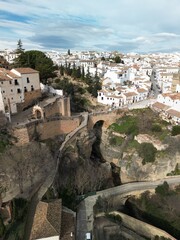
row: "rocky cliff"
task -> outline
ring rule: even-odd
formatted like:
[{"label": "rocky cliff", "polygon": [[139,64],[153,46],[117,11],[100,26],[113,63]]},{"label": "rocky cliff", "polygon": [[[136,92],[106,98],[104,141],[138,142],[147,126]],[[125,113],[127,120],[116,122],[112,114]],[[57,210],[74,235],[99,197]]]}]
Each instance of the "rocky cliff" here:
[{"label": "rocky cliff", "polygon": [[148,181],[155,180],[166,177],[170,173],[176,169],[177,163],[180,167],[180,136],[174,136],[176,137],[168,136],[167,140],[162,142],[157,139],[147,135],[139,134],[140,143],[145,142],[151,141],[153,145],[157,147],[157,141],[158,143],[159,151],[157,151],[156,156],[155,162],[143,164],[142,158],[139,155],[137,149],[138,141],[132,139],[127,136],[118,135],[121,139],[121,144],[115,144],[111,143],[112,137],[117,136],[117,133],[113,133],[110,129],[103,129],[102,134],[102,139],[100,147],[103,157],[108,163],[113,162],[116,166],[120,167],[120,174],[121,182],[124,183],[135,181]]},{"label": "rocky cliff", "polygon": [[31,142],[33,143],[26,144],[22,146],[9,146],[4,153],[0,153],[0,164],[1,162],[0,175],[1,197],[4,202],[17,198],[21,197],[23,198],[30,199],[32,196],[39,188],[44,182],[47,177],[51,174],[55,172],[56,160],[52,156],[46,145],[41,143],[35,142]]},{"label": "rocky cliff", "polygon": [[93,150],[93,146],[96,142],[96,136],[94,131],[89,131],[85,129],[78,134],[65,148],[60,158],[58,175],[57,173],[55,184],[57,190],[61,192],[62,190],[66,190],[70,194],[83,194],[89,192],[98,190],[104,188],[112,187],[113,185],[112,179],[111,168],[110,163],[106,162],[102,162],[99,156],[95,156],[95,151]]}]

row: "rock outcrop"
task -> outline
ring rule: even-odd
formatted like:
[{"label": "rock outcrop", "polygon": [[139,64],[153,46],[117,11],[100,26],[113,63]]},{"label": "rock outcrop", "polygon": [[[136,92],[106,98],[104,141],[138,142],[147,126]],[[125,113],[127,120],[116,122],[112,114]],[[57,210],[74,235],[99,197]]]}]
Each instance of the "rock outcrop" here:
[{"label": "rock outcrop", "polygon": [[0,164],[1,162],[0,175],[1,196],[3,203],[19,197],[30,199],[32,196],[40,187],[44,183],[48,176],[55,173],[56,160],[52,156],[49,150],[45,144],[40,143],[36,142],[30,143],[19,147],[15,146],[11,147],[3,154],[0,154]]},{"label": "rock outcrop", "polygon": [[102,139],[100,147],[102,155],[107,162],[112,162],[120,168],[120,172],[121,182],[124,183],[135,181],[148,181],[155,180],[166,177],[169,172],[173,171],[178,163],[180,166],[180,136],[173,137],[169,137],[168,142],[163,143],[159,140],[155,140],[153,137],[146,135],[148,134],[136,138],[142,143],[143,136],[147,136],[144,141],[153,143],[159,150],[156,155],[156,159],[154,163],[146,163],[144,166],[142,163],[142,158],[140,158],[137,151],[134,147],[128,148],[126,144],[124,144],[127,139],[125,136],[122,144],[117,146],[110,144],[110,135],[112,134],[108,129],[104,129],[102,133]]}]

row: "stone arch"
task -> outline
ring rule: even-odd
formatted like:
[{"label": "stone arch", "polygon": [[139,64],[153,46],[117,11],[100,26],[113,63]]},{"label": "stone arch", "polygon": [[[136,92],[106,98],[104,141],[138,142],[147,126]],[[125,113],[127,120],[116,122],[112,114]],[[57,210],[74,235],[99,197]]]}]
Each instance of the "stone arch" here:
[{"label": "stone arch", "polygon": [[37,119],[44,119],[44,113],[41,107],[37,105],[33,107],[33,116]]}]

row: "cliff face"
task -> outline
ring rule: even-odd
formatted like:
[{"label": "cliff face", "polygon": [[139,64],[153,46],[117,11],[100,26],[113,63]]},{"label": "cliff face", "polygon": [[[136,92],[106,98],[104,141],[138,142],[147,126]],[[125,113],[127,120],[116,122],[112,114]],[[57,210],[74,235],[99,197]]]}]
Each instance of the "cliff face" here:
[{"label": "cliff face", "polygon": [[1,164],[0,175],[1,197],[3,202],[6,202],[14,198],[20,197],[29,199],[38,189],[44,183],[48,176],[54,174],[55,170],[56,162],[53,158],[50,152],[45,144],[41,144],[37,142],[33,142],[22,146],[17,146],[9,147],[5,152],[0,154],[0,162]]},{"label": "cliff face", "polygon": [[[158,146],[161,151],[157,151],[156,158],[155,162],[151,163],[142,164],[142,159],[139,155],[135,146],[134,147],[131,140],[129,145],[129,140],[127,136],[123,135],[120,136],[122,141],[120,145],[112,145],[111,140],[113,133],[109,130],[105,128],[102,134],[102,139],[100,147],[102,155],[107,162],[113,162],[115,165],[120,167],[120,172],[121,182],[125,183],[133,181],[147,181],[156,180],[167,176],[167,174],[175,170],[177,163],[180,167],[180,136],[173,137],[169,137],[167,142],[165,144],[158,141]],[[145,142],[150,139],[152,140],[152,137],[149,136],[148,140],[147,139],[147,133],[145,137]],[[157,139],[151,142],[157,147]],[[134,144],[138,142],[133,141]],[[142,141],[142,134],[141,136],[140,136]]]},{"label": "cliff face", "polygon": [[68,144],[64,150],[60,159],[58,175],[57,174],[55,183],[57,191],[61,191],[66,189],[70,194],[81,194],[89,192],[98,190],[102,188],[107,188],[113,186],[112,180],[111,169],[110,163],[104,163],[97,157],[92,154],[93,146],[96,141],[96,137],[94,131],[87,132],[87,130],[83,130],[72,142]]}]

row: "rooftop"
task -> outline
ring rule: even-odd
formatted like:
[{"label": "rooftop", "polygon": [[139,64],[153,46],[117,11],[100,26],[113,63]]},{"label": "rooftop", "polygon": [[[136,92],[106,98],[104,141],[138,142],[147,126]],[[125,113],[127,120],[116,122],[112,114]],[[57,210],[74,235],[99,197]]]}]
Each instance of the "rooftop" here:
[{"label": "rooftop", "polygon": [[22,74],[29,74],[34,73],[38,73],[38,71],[31,68],[15,68],[13,69]]}]

